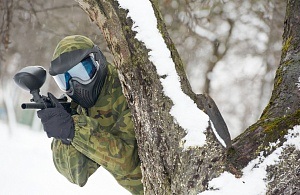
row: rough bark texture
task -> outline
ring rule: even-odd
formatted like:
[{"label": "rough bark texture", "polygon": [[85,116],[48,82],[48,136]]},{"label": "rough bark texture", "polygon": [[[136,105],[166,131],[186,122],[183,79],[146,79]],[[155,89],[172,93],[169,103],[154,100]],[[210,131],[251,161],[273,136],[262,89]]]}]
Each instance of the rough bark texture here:
[{"label": "rough bark texture", "polygon": [[[281,145],[285,140],[284,135],[287,134],[288,129],[292,129],[296,125],[300,124],[300,112],[299,108],[300,104],[300,92],[297,83],[299,83],[299,63],[300,19],[299,11],[300,7],[300,1],[287,0],[287,4],[285,21],[284,25],[283,44],[281,61],[276,74],[272,96],[268,105],[265,109],[260,119],[250,127],[241,135],[234,140],[233,147],[229,153],[229,160],[236,168],[240,169],[246,166],[248,162],[258,156],[259,152],[264,152],[264,156],[269,155],[275,148],[270,149],[269,143],[279,140]],[[300,152],[292,147],[285,150],[281,157],[282,161],[278,164],[268,168],[268,177],[271,181],[268,187],[268,194],[300,194],[299,183]]]},{"label": "rough bark texture", "polygon": [[[154,65],[148,60],[148,51],[144,44],[135,39],[135,33],[132,29],[132,21],[127,16],[127,11],[120,8],[117,2],[112,0],[77,0],[82,8],[86,11],[89,16],[99,27],[103,33],[114,56],[114,60],[119,72],[119,77],[123,86],[123,91],[131,107],[134,121],[139,148],[139,154],[142,162],[143,180],[146,194],[195,194],[206,189],[209,181],[225,171],[229,171],[239,176],[242,168],[246,166],[248,162],[256,157],[260,151],[264,151],[267,156],[271,151],[268,147],[270,142],[274,142],[278,140],[284,141],[283,137],[287,130],[300,122],[299,101],[299,91],[296,85],[298,81],[299,47],[299,8],[300,1],[288,1],[288,5],[285,26],[284,43],[282,60],[276,76],[274,91],[271,99],[260,120],[245,131],[242,135],[235,139],[232,148],[228,151],[217,141],[209,126],[207,130],[207,145],[201,148],[197,147],[184,151],[180,142],[186,133],[174,120],[169,111],[173,104],[171,100],[163,94],[161,84]],[[269,193],[272,194],[286,191],[291,192],[297,192],[299,184],[299,152],[290,148],[284,151],[284,159],[281,164],[269,168],[269,177],[274,179],[269,185]],[[210,105],[205,98],[197,96],[192,91],[184,71],[181,60],[168,34],[157,7],[157,3],[150,1],[158,21],[158,28],[162,34],[166,44],[171,52],[171,56],[176,65],[177,72],[180,77],[182,90],[194,100],[198,106],[211,116],[222,120],[218,112],[210,111]],[[282,177],[283,173],[295,174],[286,177]],[[218,128],[222,128],[226,124],[221,121]]]},{"label": "rough bark texture", "polygon": [[295,83],[299,83],[299,66],[300,54],[299,56],[300,48],[300,17],[299,13],[300,5],[300,1],[288,0],[286,11],[286,15],[284,25],[283,43],[281,61],[278,69],[276,74],[274,90],[273,90],[271,99],[268,106],[265,110],[262,117],[267,118],[281,117],[285,115],[291,114],[298,110],[300,105],[300,93],[299,89]]}]

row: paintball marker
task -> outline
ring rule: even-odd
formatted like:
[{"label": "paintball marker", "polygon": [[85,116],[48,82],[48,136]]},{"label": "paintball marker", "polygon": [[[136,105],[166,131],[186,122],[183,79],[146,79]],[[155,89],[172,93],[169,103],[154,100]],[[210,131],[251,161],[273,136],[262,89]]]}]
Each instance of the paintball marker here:
[{"label": "paintball marker", "polygon": [[[23,89],[30,92],[31,93],[33,97],[30,101],[35,103],[24,103],[21,105],[22,109],[42,109],[54,107],[54,106],[52,102],[49,97],[42,95],[40,95],[40,89],[44,83],[46,79],[46,71],[43,67],[39,66],[27,66],[19,71],[13,78],[16,84]],[[70,102],[67,102],[67,98],[68,97],[64,96],[58,99],[58,100],[63,107],[69,112],[70,112]]]}]

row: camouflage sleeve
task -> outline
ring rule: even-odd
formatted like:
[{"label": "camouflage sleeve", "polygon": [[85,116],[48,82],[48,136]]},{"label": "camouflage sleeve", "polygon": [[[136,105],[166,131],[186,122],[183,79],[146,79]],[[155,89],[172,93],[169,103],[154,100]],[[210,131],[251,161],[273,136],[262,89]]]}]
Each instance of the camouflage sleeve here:
[{"label": "camouflage sleeve", "polygon": [[80,186],[84,186],[86,183],[89,177],[96,171],[99,166],[97,163],[91,160],[84,155],[79,152],[71,145],[68,145],[62,144],[61,140],[53,139],[51,147],[53,152],[53,158],[54,164],[57,170],[63,175],[71,182]]},{"label": "camouflage sleeve", "polygon": [[[116,122],[109,133],[102,128],[97,120],[84,115],[72,115],[75,123],[75,136],[72,142],[72,144],[76,149],[89,158],[96,162],[115,175],[123,176],[127,175],[133,171],[139,164],[139,160],[137,150],[136,140],[130,136],[127,135],[128,133],[128,126],[126,125],[129,120],[131,120],[130,116],[131,116],[129,111],[123,113]],[[111,132],[119,132],[118,134],[114,134]],[[114,131],[114,129],[118,129],[118,131]],[[126,139],[126,135],[130,138]]]}]

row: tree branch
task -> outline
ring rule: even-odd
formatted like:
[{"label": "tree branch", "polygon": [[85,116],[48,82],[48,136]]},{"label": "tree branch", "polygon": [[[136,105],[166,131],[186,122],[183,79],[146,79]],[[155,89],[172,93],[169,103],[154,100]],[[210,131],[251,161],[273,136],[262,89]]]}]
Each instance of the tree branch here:
[{"label": "tree branch", "polygon": [[[185,130],[175,122],[170,113],[173,103],[163,92],[163,87],[160,81],[169,75],[158,76],[155,65],[149,59],[149,49],[145,47],[144,43],[135,38],[136,32],[132,30],[133,21],[127,17],[127,10],[121,9],[119,5],[114,1],[100,1],[84,0],[78,1],[80,5],[96,23],[102,31],[114,56],[114,60],[118,68],[119,73],[119,77],[123,86],[123,91],[131,108],[139,147],[139,154],[142,162],[143,180],[147,193],[152,194],[167,194],[171,193],[180,194],[193,193],[197,191],[205,189],[208,181],[221,173],[224,169],[225,157],[226,151],[216,138],[210,126],[208,126],[205,134],[207,144],[202,148],[197,147],[184,150],[181,141],[186,134]],[[176,70],[180,79],[181,89],[194,100],[198,99],[191,89],[183,68],[181,60],[178,53],[167,32],[166,28],[155,4],[151,4],[157,19],[157,26],[160,32],[176,66]]]}]

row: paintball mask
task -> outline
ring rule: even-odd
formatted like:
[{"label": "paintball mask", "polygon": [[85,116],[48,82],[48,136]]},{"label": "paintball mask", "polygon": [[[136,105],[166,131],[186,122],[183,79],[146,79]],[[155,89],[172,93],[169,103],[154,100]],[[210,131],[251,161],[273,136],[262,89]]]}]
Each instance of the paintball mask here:
[{"label": "paintball mask", "polygon": [[50,75],[52,75],[59,88],[63,91],[77,103],[85,108],[89,108],[93,106],[96,102],[103,86],[107,73],[107,62],[104,56],[98,47],[94,45],[92,48],[75,50],[68,52],[63,53],[51,62],[51,65],[49,71]]}]

